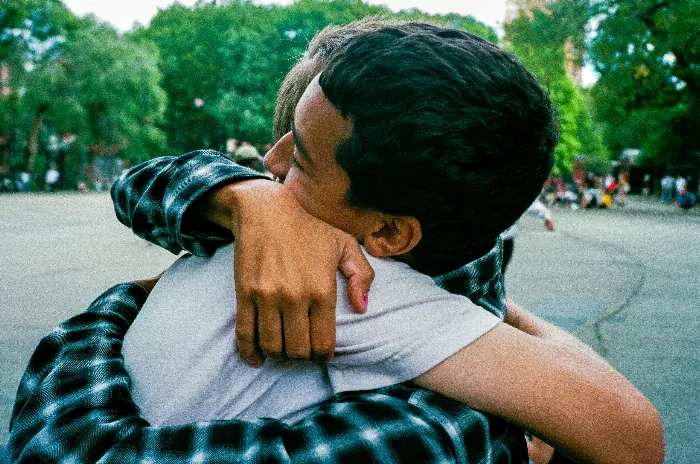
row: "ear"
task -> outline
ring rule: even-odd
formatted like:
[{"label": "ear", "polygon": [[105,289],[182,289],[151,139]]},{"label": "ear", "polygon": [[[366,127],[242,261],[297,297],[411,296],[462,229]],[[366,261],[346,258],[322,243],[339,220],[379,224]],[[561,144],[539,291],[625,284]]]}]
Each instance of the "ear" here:
[{"label": "ear", "polygon": [[387,257],[398,256],[409,252],[418,244],[422,237],[422,232],[420,223],[415,217],[409,216],[383,216],[374,229],[363,237],[363,243],[368,253],[373,256],[378,257]]}]

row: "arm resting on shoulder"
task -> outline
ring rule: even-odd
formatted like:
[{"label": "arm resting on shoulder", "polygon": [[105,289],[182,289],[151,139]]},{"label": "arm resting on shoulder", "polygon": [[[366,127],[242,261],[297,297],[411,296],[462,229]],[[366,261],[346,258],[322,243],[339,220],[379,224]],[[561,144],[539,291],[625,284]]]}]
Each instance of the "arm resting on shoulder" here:
[{"label": "arm resting on shoulder", "polygon": [[656,464],[662,462],[664,453],[663,434],[659,416],[652,404],[621,375],[596,356],[558,342],[535,337],[506,324],[500,324],[491,331],[426,373],[413,380],[415,384],[438,392],[478,409],[501,417],[531,432],[578,462],[589,463],[645,463]]},{"label": "arm resting on shoulder", "polygon": [[522,307],[508,300],[507,305],[508,311],[504,322],[509,325],[526,333],[535,337],[557,343],[579,351],[589,355],[601,362],[608,364],[597,352],[570,333],[556,326],[533,314]]},{"label": "arm resting on shoulder", "polygon": [[[326,361],[332,359],[335,343],[336,270],[340,270],[348,279],[348,297],[356,310],[362,312],[366,309],[365,296],[373,278],[372,270],[354,238],[310,216],[283,186],[233,162],[220,153],[210,150],[200,150],[177,157],[160,158],[143,163],[131,169],[113,185],[112,194],[117,218],[138,235],[176,254],[184,249],[198,256],[209,256],[220,246],[236,238],[235,281],[237,298],[236,343],[240,354],[253,365],[261,365],[266,354],[315,359]],[[308,322],[302,330],[282,332],[284,316]],[[267,320],[270,330],[258,331],[257,320]]]},{"label": "arm resting on shoulder", "polygon": [[207,195],[215,188],[249,179],[268,179],[257,172],[238,165],[221,153],[211,150],[198,150],[176,157],[160,157],[141,163],[128,170],[113,186],[111,192],[117,217],[121,223],[132,229],[135,234],[174,253],[178,253],[184,249],[198,256],[212,255],[216,248],[232,240],[231,232],[221,224],[208,220],[205,216],[190,212],[198,210]]}]

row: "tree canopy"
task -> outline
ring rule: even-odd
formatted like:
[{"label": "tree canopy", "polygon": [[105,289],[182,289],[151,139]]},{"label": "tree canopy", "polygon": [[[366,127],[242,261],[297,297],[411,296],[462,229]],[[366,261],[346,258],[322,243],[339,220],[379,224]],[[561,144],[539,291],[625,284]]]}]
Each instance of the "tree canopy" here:
[{"label": "tree canopy", "polygon": [[[67,162],[75,171],[85,168],[95,155],[112,153],[131,161],[203,148],[224,149],[226,139],[234,137],[258,144],[271,142],[272,119],[278,85],[314,35],[329,23],[339,25],[370,16],[407,20],[429,20],[472,31],[500,45],[495,30],[467,15],[430,15],[416,9],[396,12],[356,0],[299,0],[289,5],[259,5],[246,0],[200,1],[191,8],[177,3],[159,11],[148,26],[137,26],[124,35],[91,16],[78,18],[58,0],[0,0],[0,174],[11,168],[40,172],[50,160],[57,161],[49,141],[58,134],[73,134],[72,157]],[[548,0],[524,11],[506,25],[503,45],[516,54],[548,89],[557,108],[561,127],[561,142],[556,149],[555,173],[569,175],[575,157],[581,153],[594,165],[607,166],[609,158],[628,148],[642,148],[645,162],[676,173],[695,171],[700,161],[700,34],[700,0]],[[592,89],[583,89],[572,75],[585,62],[592,63],[601,77]]]},{"label": "tree canopy", "polygon": [[697,175],[700,164],[700,37],[698,26],[700,22],[700,0],[605,0],[595,4],[599,26],[590,48],[591,59],[601,76],[592,92],[598,118],[605,123],[605,142],[616,152],[626,147],[641,148],[645,162],[673,175]]},{"label": "tree canopy", "polygon": [[[162,123],[167,97],[160,85],[161,76],[157,66],[158,50],[151,45],[138,44],[131,38],[118,34],[112,27],[98,21],[93,17],[77,18],[58,1],[4,1],[0,22],[0,56],[4,67],[3,96],[0,100],[0,135],[3,139],[6,155],[10,148],[18,155],[11,161],[7,155],[0,162],[7,169],[11,163],[18,169],[39,173],[45,167],[52,148],[48,140],[61,134],[70,134],[75,141],[75,150],[84,151],[87,147],[101,145],[118,147],[119,155],[126,159],[143,160],[151,153],[162,153],[166,147],[164,134],[157,126]],[[76,166],[59,166],[65,169],[79,170],[86,161],[80,156],[71,160]],[[52,159],[62,164],[67,160]]]},{"label": "tree canopy", "polygon": [[256,143],[271,142],[271,130],[277,90],[284,76],[305,49],[308,42],[316,33],[329,24],[341,25],[369,16],[403,19],[428,19],[469,30],[497,42],[496,31],[471,17],[456,15],[431,15],[415,10],[393,13],[385,7],[368,5],[359,0],[300,0],[287,6],[262,6],[239,0],[230,0],[216,4],[200,2],[191,9],[177,4],[158,13],[148,26],[135,31],[131,34],[140,41],[152,41],[160,51],[159,67],[164,77],[162,85],[169,97],[165,129],[171,149],[179,153],[202,147],[223,148],[226,138],[233,137]]},{"label": "tree canopy", "polygon": [[584,97],[582,89],[572,79],[571,70],[579,68],[583,65],[586,27],[589,20],[590,4],[585,0],[558,0],[545,3],[543,7],[529,11],[523,12],[506,27],[506,39],[508,48],[521,59],[528,69],[535,74],[550,93],[551,98],[557,109],[560,126],[560,141],[555,150],[554,174],[569,175],[573,168],[574,160],[577,155],[584,155],[591,165],[605,165],[609,154],[592,120],[588,101]]}]

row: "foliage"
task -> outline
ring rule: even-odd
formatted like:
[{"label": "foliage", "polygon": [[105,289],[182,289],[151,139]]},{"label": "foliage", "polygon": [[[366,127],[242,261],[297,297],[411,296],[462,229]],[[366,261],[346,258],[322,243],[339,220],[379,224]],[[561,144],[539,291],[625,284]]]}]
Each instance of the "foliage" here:
[{"label": "foliage", "polygon": [[506,37],[508,46],[549,91],[552,100],[557,109],[560,126],[560,142],[555,150],[555,164],[553,172],[559,175],[568,175],[572,172],[574,158],[582,152],[590,160],[608,159],[608,153],[593,123],[587,102],[583,95],[582,90],[574,84],[567,70],[567,65],[576,67],[582,65],[586,25],[589,19],[589,2],[584,0],[558,0],[546,2],[542,8],[521,15],[506,26]]},{"label": "foliage", "polygon": [[115,148],[120,158],[136,161],[170,152],[177,153],[205,147],[222,149],[227,138],[233,137],[263,144],[271,141],[272,118],[279,84],[315,34],[329,24],[340,25],[369,16],[407,20],[427,20],[469,30],[498,44],[498,38],[494,30],[471,17],[454,14],[430,15],[416,9],[395,13],[382,6],[369,5],[359,0],[299,0],[289,5],[258,5],[246,0],[200,1],[192,8],[177,3],[159,12],[147,27],[138,26],[126,34],[119,34],[110,26],[90,16],[78,19],[58,0],[0,0],[0,63],[9,69],[9,81],[1,83],[10,93],[0,97],[0,142],[9,140],[13,157],[0,157],[0,170],[11,162],[14,169],[28,168],[37,174],[58,157],[50,139],[65,133],[77,136],[70,153],[59,155],[60,170],[72,170],[74,178],[104,146]]},{"label": "foliage", "polygon": [[[113,28],[90,17],[83,19],[76,18],[59,2],[23,2],[12,2],[0,20],[2,27],[0,46],[2,61],[8,70],[9,78],[4,84],[8,92],[0,101],[0,133],[11,134],[13,159],[0,160],[0,165],[13,164],[16,169],[27,169],[38,174],[47,166],[49,157],[61,164],[65,162],[65,152],[58,161],[55,148],[51,151],[49,138],[65,133],[76,135],[74,150],[84,152],[88,146],[102,144],[119,147],[119,157],[135,161],[144,159],[149,155],[162,153],[165,148],[165,137],[156,125],[163,122],[162,117],[166,104],[166,95],[159,86],[160,74],[157,68],[157,49],[137,43],[118,34]],[[85,161],[81,155],[70,157],[68,164],[59,167],[66,177],[78,177],[75,171],[83,169]]]},{"label": "foliage", "polygon": [[176,4],[158,13],[149,26],[132,32],[133,38],[154,43],[160,51],[159,67],[164,76],[163,86],[169,97],[165,128],[171,148],[177,153],[204,147],[223,148],[226,138],[233,137],[256,143],[270,143],[276,93],[284,76],[305,49],[308,42],[316,33],[329,24],[341,25],[368,16],[407,19],[428,19],[468,29],[496,42],[495,31],[470,17],[455,15],[432,16],[416,10],[394,14],[384,7],[368,5],[359,0],[300,0],[287,6],[259,6],[246,1],[230,0],[217,5],[201,2],[191,8]]},{"label": "foliage", "polygon": [[[161,76],[157,66],[157,50],[145,47],[117,34],[114,30],[104,24],[90,24],[76,34],[74,40],[67,44],[61,65],[70,77],[71,84],[66,89],[72,93],[73,100],[79,105],[82,117],[72,124],[71,132],[83,134],[84,143],[118,145],[123,158],[133,161],[140,161],[148,158],[149,153],[160,152],[165,148],[165,136],[155,125],[161,123],[167,100],[166,94],[159,86]],[[62,117],[59,124],[65,129],[69,123]]]},{"label": "foliage", "polygon": [[700,19],[700,0],[607,0],[598,2],[600,18],[597,35],[593,41],[590,54],[600,77],[592,93],[595,100],[597,117],[606,123],[605,140],[615,152],[627,147],[641,148],[646,162],[657,167],[660,174],[665,170],[673,174],[696,175],[700,165],[700,37],[698,30]]}]

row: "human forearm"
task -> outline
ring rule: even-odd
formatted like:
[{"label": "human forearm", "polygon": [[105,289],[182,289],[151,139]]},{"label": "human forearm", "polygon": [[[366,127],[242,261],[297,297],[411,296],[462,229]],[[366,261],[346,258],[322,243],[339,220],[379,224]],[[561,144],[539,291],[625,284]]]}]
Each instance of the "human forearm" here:
[{"label": "human forearm", "polygon": [[[285,354],[305,358],[313,356],[321,360],[331,359],[334,350],[335,278],[338,269],[349,279],[348,294],[353,306],[361,312],[367,307],[364,299],[373,278],[371,269],[355,239],[310,216],[282,186],[251,170],[239,166],[221,154],[210,150],[203,150],[176,157],[154,159],[132,168],[113,186],[112,193],[117,217],[138,235],[175,253],[184,249],[197,256],[210,256],[220,246],[237,237],[236,266],[243,272],[236,272],[237,308],[237,344],[240,354],[253,364],[260,364],[264,358],[257,345],[258,340],[268,354]],[[282,341],[281,333],[257,334],[254,323],[264,315],[278,318],[292,306],[308,316],[314,339],[307,333]],[[266,296],[260,304],[260,293]]]},{"label": "human forearm", "polygon": [[619,373],[597,358],[553,341],[536,338],[505,324],[500,325],[414,381],[419,385],[437,391],[472,407],[497,415],[522,427],[568,455],[578,463],[660,463],[663,459],[663,434],[658,413],[651,403]]},{"label": "human forearm", "polygon": [[264,206],[274,204],[274,200],[269,196],[277,194],[282,188],[280,184],[261,179],[244,179],[233,183],[224,183],[213,188],[200,196],[192,205],[188,213],[189,217],[188,223],[194,224],[201,223],[224,229],[232,233],[239,231],[242,224],[249,224],[256,219],[257,212]]},{"label": "human forearm", "polygon": [[231,240],[230,231],[224,228],[209,227],[206,220],[190,220],[190,218],[201,219],[197,214],[189,214],[199,199],[215,188],[247,179],[259,179],[264,177],[258,173],[238,165],[220,153],[210,150],[199,150],[177,157],[163,157],[147,161],[132,168],[115,183],[111,193],[118,219],[141,237],[178,254],[183,249],[200,256],[209,255],[219,246]]},{"label": "human forearm", "polygon": [[573,335],[533,314],[522,307],[508,300],[508,311],[504,322],[509,325],[537,338],[558,343],[594,357],[603,362],[607,363],[598,353]]}]

